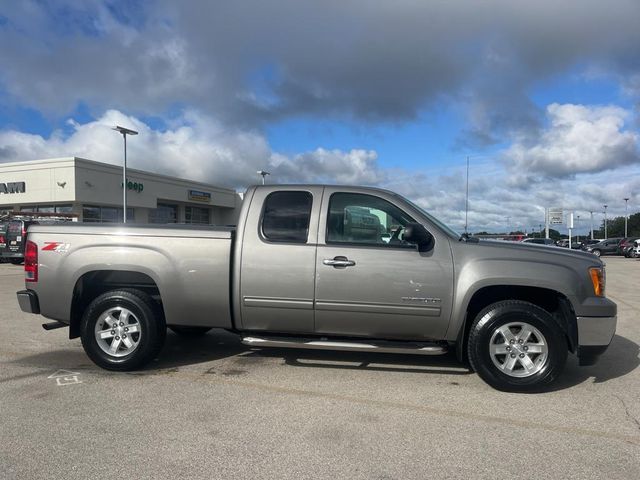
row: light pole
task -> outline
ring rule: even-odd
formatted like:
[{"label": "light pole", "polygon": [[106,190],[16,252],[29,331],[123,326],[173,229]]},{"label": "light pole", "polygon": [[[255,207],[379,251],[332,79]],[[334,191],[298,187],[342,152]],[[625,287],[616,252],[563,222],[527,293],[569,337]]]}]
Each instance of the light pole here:
[{"label": "light pole", "polygon": [[579,227],[580,215],[577,215],[576,226],[576,234],[577,238],[576,239],[576,243],[579,243]]},{"label": "light pole", "polygon": [[468,233],[468,211],[469,189],[469,157],[467,154],[466,161],[466,188],[465,209],[465,234]]},{"label": "light pole", "polygon": [[127,169],[127,135],[138,135],[138,132],[121,126],[117,126],[112,129],[119,132],[123,135],[124,143],[124,152],[123,175],[123,223],[127,223],[127,177],[126,173]]},{"label": "light pole", "polygon": [[272,174],[269,173],[271,172],[263,171],[265,170],[263,170],[257,171],[257,173],[262,176],[262,185],[265,185],[265,177]]},{"label": "light pole", "polygon": [[628,235],[628,228],[627,230],[628,222],[628,213],[627,215],[628,209],[628,202],[629,198],[627,197],[628,198],[624,198],[625,202],[625,239]]},{"label": "light pole", "polygon": [[604,204],[604,239],[607,240],[607,212],[606,212],[608,205]]},{"label": "light pole", "polygon": [[590,229],[591,235],[590,233],[591,239],[592,240],[594,240],[593,225],[593,211],[590,211]]}]

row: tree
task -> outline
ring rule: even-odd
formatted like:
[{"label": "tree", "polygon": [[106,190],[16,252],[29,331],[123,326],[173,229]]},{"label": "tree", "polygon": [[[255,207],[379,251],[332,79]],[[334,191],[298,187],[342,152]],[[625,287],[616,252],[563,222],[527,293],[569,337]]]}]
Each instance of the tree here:
[{"label": "tree", "polygon": [[[607,220],[607,238],[624,237],[624,216],[616,217]],[[628,223],[628,237],[640,237],[640,211],[629,216]],[[603,220],[598,230],[594,230],[594,235],[599,238],[604,239],[605,235],[604,228],[604,220]]]}]

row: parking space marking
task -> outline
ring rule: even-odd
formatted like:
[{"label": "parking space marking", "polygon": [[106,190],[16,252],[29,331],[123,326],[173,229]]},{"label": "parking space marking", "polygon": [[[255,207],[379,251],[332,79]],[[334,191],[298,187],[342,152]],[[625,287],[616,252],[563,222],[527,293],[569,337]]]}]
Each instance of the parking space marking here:
[{"label": "parking space marking", "polygon": [[80,373],[62,369],[60,369],[46,378],[51,379],[56,379],[56,386],[63,386],[76,384],[80,384],[83,382],[79,379]]}]

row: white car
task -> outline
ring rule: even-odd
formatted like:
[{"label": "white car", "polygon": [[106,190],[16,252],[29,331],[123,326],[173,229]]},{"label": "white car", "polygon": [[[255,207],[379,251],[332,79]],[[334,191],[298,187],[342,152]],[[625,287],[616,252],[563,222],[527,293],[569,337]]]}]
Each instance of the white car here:
[{"label": "white car", "polygon": [[640,239],[638,239],[634,241],[634,247],[632,251],[632,255],[630,255],[634,258],[640,258]]}]

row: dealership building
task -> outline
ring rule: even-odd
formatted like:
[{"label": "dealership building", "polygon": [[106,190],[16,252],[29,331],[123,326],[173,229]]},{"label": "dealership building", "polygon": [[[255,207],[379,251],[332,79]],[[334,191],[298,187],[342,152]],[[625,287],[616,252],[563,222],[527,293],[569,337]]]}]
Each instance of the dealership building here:
[{"label": "dealership building", "polygon": [[[122,167],[74,157],[31,161],[0,164],[0,211],[75,214],[80,222],[122,222],[123,182]],[[233,190],[213,185],[127,168],[127,221],[138,223],[179,223],[227,225],[236,223],[241,201],[240,195]]]}]

